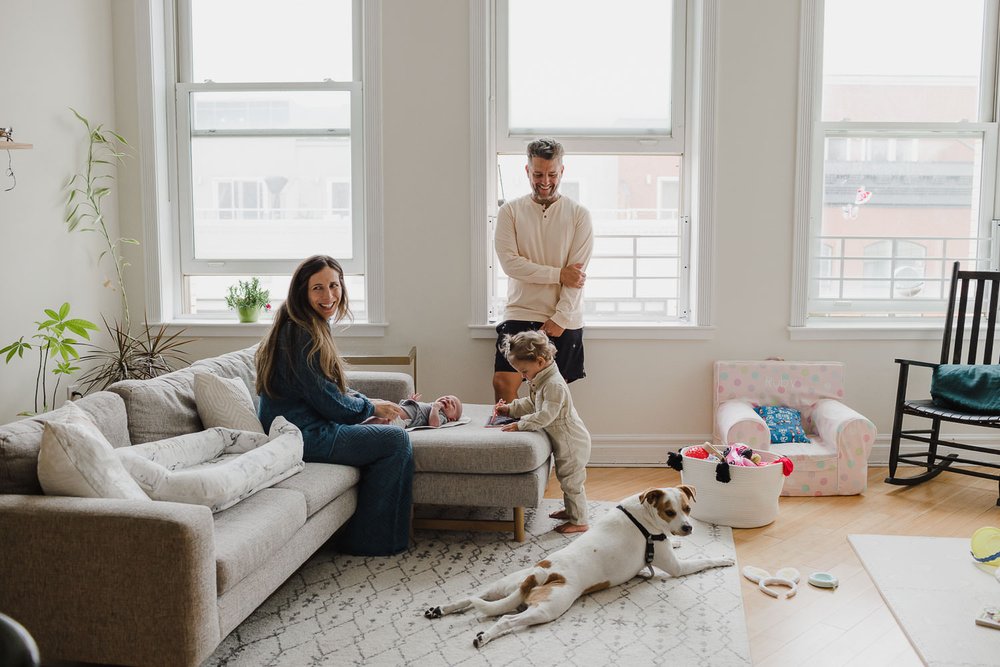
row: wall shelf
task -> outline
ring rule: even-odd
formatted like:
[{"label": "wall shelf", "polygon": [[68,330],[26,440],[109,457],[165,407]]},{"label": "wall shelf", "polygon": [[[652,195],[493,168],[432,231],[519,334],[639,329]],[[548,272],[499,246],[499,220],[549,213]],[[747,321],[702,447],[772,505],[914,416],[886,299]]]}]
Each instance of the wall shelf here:
[{"label": "wall shelf", "polygon": [[34,144],[26,143],[10,142],[4,141],[0,143],[0,150],[32,149]]}]

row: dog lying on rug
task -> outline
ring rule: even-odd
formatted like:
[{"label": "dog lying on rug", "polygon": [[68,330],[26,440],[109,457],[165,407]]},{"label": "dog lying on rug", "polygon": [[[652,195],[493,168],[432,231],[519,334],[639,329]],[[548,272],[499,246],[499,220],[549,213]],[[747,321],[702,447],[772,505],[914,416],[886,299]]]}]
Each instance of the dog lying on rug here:
[{"label": "dog lying on rug", "polygon": [[648,568],[651,577],[653,565],[674,577],[695,573],[708,568],[730,566],[736,562],[731,558],[693,558],[681,560],[674,555],[669,535],[684,536],[693,532],[688,516],[691,503],[695,501],[695,489],[687,484],[672,488],[650,489],[637,496],[629,496],[571,543],[530,567],[506,576],[469,597],[425,610],[424,617],[432,619],[473,607],[483,615],[495,616],[519,610],[516,614],[503,617],[487,630],[478,633],[472,644],[477,648],[519,628],[551,621],[562,615],[579,596],[622,584]]}]

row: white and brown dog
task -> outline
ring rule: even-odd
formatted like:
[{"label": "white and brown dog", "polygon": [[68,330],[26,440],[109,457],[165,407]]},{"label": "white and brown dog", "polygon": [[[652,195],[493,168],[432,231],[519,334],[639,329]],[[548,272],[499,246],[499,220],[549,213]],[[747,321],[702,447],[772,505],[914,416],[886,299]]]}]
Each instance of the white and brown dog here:
[{"label": "white and brown dog", "polygon": [[684,536],[693,532],[688,517],[691,502],[695,501],[695,488],[685,485],[673,488],[651,489],[636,496],[628,497],[570,544],[530,567],[504,577],[480,590],[471,597],[425,610],[424,616],[431,619],[472,608],[485,615],[495,616],[521,609],[520,613],[504,616],[485,632],[479,632],[472,643],[478,648],[518,628],[552,621],[564,613],[579,596],[621,584],[635,577],[644,569],[654,566],[677,578],[709,568],[734,565],[733,558],[695,558],[680,560],[674,555],[669,535]]}]

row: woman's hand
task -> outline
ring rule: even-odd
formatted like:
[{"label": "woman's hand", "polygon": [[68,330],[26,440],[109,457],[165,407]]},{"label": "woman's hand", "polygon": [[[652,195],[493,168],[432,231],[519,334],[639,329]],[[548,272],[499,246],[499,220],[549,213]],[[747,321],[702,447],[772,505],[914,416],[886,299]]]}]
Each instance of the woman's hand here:
[{"label": "woman's hand", "polygon": [[397,404],[393,402],[380,399],[370,399],[375,409],[374,416],[390,420],[397,418],[405,419],[408,418],[407,413]]},{"label": "woman's hand", "polygon": [[500,399],[495,406],[494,411],[495,415],[507,416],[509,413],[509,405],[502,399]]},{"label": "woman's hand", "polygon": [[509,432],[513,431],[517,431],[519,430],[518,426],[518,422],[512,422],[514,423],[507,424],[501,427],[501,431]]}]

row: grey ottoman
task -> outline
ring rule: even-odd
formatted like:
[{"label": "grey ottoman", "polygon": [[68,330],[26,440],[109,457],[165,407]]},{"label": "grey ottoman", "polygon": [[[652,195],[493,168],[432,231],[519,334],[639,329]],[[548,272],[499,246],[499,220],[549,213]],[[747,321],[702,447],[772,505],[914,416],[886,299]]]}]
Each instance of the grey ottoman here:
[{"label": "grey ottoman", "polygon": [[462,416],[471,420],[467,424],[437,429],[420,429],[409,432],[414,452],[415,468],[413,498],[415,504],[424,504],[472,507],[513,507],[513,521],[416,518],[414,528],[457,530],[512,531],[518,541],[524,541],[524,507],[538,507],[548,481],[551,445],[545,432],[501,432],[499,428],[486,428],[485,424],[492,413],[493,405],[466,404]]}]

